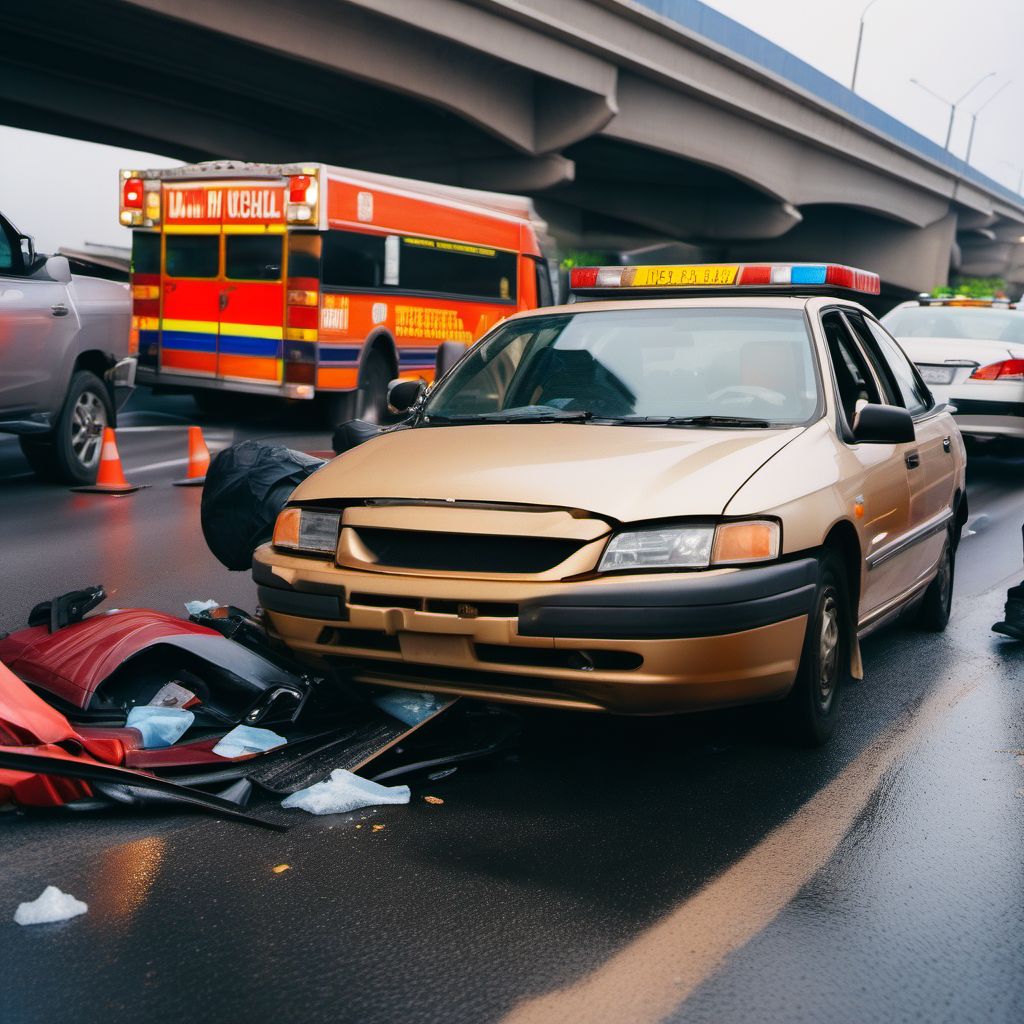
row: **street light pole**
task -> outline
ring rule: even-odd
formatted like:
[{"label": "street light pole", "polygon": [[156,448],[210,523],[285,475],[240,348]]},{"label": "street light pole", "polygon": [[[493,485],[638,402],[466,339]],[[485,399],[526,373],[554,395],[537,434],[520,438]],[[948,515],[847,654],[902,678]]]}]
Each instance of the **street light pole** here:
[{"label": "street light pole", "polygon": [[973,85],[955,102],[951,106],[950,117],[945,144],[945,148],[949,150],[956,111],[960,104],[976,89],[984,82],[995,75],[995,72],[989,72],[981,78]]},{"label": "street light pole", "polygon": [[944,148],[948,151],[950,145],[956,110],[963,101],[977,88],[989,78],[995,76],[995,71],[986,74],[975,83],[955,102],[949,100],[937,93],[916,78],[911,78],[910,82],[916,85],[934,97],[950,107],[950,114]]},{"label": "street light pole", "polygon": [[865,18],[867,13],[877,0],[869,0],[863,10],[860,18],[858,35],[851,84],[851,91],[855,92],[864,32]]},{"label": "street light pole", "polygon": [[994,93],[979,107],[973,112],[966,154],[964,159],[966,163],[970,164],[970,159],[977,119],[982,110],[987,106],[1007,88],[1011,85],[1013,80],[1011,78]]}]

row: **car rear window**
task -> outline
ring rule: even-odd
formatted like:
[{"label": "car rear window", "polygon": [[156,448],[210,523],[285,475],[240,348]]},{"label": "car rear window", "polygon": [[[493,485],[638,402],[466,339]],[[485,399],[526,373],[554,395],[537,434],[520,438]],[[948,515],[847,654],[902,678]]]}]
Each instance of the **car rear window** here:
[{"label": "car rear window", "polygon": [[933,338],[996,341],[1016,343],[1024,343],[1024,312],[974,307],[948,307],[918,306],[893,310],[881,320],[884,325],[896,338]]}]

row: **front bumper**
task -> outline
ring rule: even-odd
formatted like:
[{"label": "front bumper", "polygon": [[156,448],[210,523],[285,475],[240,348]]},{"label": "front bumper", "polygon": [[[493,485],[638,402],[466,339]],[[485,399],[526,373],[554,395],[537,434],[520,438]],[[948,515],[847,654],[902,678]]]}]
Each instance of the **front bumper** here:
[{"label": "front bumper", "polygon": [[781,698],[794,682],[817,584],[818,564],[813,558],[750,568],[619,577],[551,584],[370,573],[336,568],[331,561],[289,557],[265,545],[255,552],[253,574],[270,626],[297,655],[362,681],[523,703],[628,713],[666,713]]}]

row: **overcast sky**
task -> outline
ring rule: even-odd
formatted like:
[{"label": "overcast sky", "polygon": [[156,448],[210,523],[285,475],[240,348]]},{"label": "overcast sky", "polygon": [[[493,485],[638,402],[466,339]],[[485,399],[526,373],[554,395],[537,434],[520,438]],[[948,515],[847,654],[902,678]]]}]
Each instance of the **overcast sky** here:
[{"label": "overcast sky", "polygon": [[[1011,82],[978,117],[971,163],[992,177],[1016,190],[1024,164],[1024,70],[1019,59],[1024,42],[1024,0],[985,0],[975,7],[963,0],[875,0],[866,17],[858,89],[864,97],[941,144],[945,138],[950,108],[908,81],[914,77],[947,99],[956,100],[987,72],[996,72],[963,103],[958,114],[951,149],[964,156],[972,113],[1007,82]],[[117,173],[120,168],[169,166],[178,162],[155,155],[46,136],[0,126],[0,207],[25,233],[34,234],[41,252],[87,241],[127,245],[129,233],[117,224]],[[850,83],[860,15],[868,0],[706,0],[712,7],[745,24],[845,84]]]}]

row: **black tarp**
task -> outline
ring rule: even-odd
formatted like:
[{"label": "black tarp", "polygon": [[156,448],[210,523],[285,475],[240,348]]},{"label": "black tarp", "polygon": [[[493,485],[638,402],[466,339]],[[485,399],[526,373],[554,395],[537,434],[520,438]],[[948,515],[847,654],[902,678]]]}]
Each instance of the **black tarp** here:
[{"label": "black tarp", "polygon": [[245,571],[250,570],[254,549],[270,539],[276,517],[297,485],[325,464],[324,460],[278,445],[270,445],[251,440],[242,442],[222,451],[213,459],[206,476],[201,505],[201,526],[207,545],[216,558],[230,570]]}]

